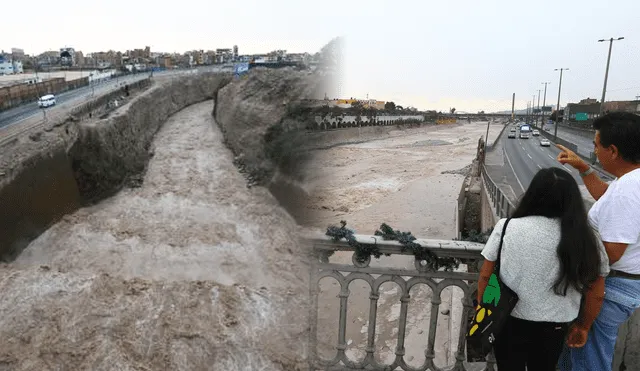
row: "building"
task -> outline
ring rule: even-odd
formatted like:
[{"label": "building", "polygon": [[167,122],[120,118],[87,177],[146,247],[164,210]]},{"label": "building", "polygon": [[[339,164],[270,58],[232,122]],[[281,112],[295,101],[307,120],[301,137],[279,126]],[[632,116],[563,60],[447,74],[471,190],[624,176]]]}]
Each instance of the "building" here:
[{"label": "building", "polygon": [[385,108],[385,101],[378,101],[374,99],[357,99],[352,98],[348,99],[337,99],[329,101],[329,105],[338,107],[342,108],[346,108],[351,107],[353,103],[357,102],[361,103],[364,108],[373,108],[377,110],[381,110]]},{"label": "building", "polygon": [[7,58],[6,58],[4,54],[0,55],[0,75],[13,75],[14,73],[14,68],[13,63],[11,59]]},{"label": "building", "polygon": [[36,59],[37,66],[40,68],[46,68],[59,65],[60,61],[60,51],[46,51],[37,56]]},{"label": "building", "polygon": [[594,104],[598,103],[598,100],[596,99],[591,98],[587,98],[580,101],[579,104]]},{"label": "building", "polygon": [[233,60],[233,53],[232,49],[224,48],[222,49],[216,49],[216,54],[215,63],[225,63],[229,62]]},{"label": "building", "polygon": [[17,48],[13,48],[11,49],[12,59],[15,61],[23,61],[25,58],[25,54],[23,49]]},{"label": "building", "polygon": [[66,66],[70,67],[76,65],[75,52],[75,48],[65,47],[60,49],[60,65],[62,66]]},{"label": "building", "polygon": [[630,101],[617,101],[605,102],[603,107],[605,112],[610,111],[619,111],[636,113],[640,113],[640,100],[634,100]]},{"label": "building", "polygon": [[588,98],[582,100],[578,103],[570,103],[566,105],[562,119],[563,119],[563,122],[590,122],[594,119],[598,117],[600,113],[600,104],[597,100]]},{"label": "building", "polygon": [[238,59],[238,47],[239,46],[235,45],[233,47],[233,61],[237,61]]},{"label": "building", "polygon": [[84,55],[82,51],[75,51],[75,62],[77,66],[83,66],[86,64]]},{"label": "building", "polygon": [[122,67],[123,63],[123,56],[121,52],[117,52],[112,50],[107,51],[109,52],[100,52],[92,53],[84,58],[88,65],[100,68],[107,68],[114,67],[118,68]]},{"label": "building", "polygon": [[23,65],[22,61],[16,60],[13,61],[13,66],[14,74],[22,74],[24,71]]}]

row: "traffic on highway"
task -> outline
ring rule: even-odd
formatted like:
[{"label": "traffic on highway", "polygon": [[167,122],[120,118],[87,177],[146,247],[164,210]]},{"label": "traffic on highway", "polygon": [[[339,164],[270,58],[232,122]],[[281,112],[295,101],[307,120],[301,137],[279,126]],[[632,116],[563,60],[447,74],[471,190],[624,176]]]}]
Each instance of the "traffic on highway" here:
[{"label": "traffic on highway", "polygon": [[504,156],[506,164],[515,176],[516,184],[511,185],[516,197],[520,197],[525,191],[538,171],[543,168],[556,167],[563,169],[572,175],[579,185],[584,185],[578,171],[567,165],[561,165],[557,160],[560,150],[547,139],[541,136],[533,130],[531,135],[520,136],[523,132],[527,133],[531,130],[529,126],[523,123],[514,123],[504,129],[509,131],[507,138],[503,140],[503,146]]},{"label": "traffic on highway", "polygon": [[147,74],[138,74],[130,76],[119,77],[103,82],[98,83],[72,90],[55,95],[55,105],[42,107],[39,106],[38,102],[30,102],[0,113],[0,128],[16,124],[33,116],[38,115],[42,115],[42,109],[55,110],[57,106],[67,103],[81,103],[93,96],[103,94],[117,87],[137,82],[150,76]]},{"label": "traffic on highway", "polygon": [[229,66],[218,66],[194,69],[180,69],[149,73],[141,73],[130,75],[120,76],[104,81],[92,83],[91,85],[72,90],[55,95],[55,104],[43,106],[39,105],[37,101],[24,104],[0,113],[0,129],[17,124],[21,122],[37,115],[43,115],[42,110],[46,110],[56,112],[59,106],[72,104],[73,105],[83,103],[93,97],[102,95],[128,84],[134,83],[152,76],[156,76],[160,78],[188,73],[209,72],[220,72]]}]

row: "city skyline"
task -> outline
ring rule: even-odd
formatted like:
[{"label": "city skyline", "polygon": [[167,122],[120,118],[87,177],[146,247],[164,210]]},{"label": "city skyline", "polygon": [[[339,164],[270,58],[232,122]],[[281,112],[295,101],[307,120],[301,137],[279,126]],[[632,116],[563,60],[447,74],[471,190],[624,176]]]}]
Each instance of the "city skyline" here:
[{"label": "city skyline", "polygon": [[[239,3],[220,1],[205,2],[189,0],[172,7],[152,6],[115,0],[97,16],[88,3],[77,0],[60,0],[55,6],[29,16],[28,23],[46,25],[52,19],[74,19],[46,29],[46,38],[42,27],[24,27],[24,18],[8,17],[5,27],[24,30],[4,39],[1,48],[20,47],[27,53],[67,45],[84,52],[116,50],[124,51],[149,46],[154,51],[166,53],[239,46],[241,54],[254,54],[276,49],[314,53],[337,35],[345,38],[345,51],[340,96],[374,97],[381,100],[402,102],[423,109],[447,110],[452,107],[466,112],[510,110],[512,93],[516,93],[516,107],[525,107],[544,82],[548,81],[547,102],[556,103],[558,84],[557,68],[571,68],[563,76],[561,106],[589,97],[599,99],[601,95],[607,58],[607,45],[596,40],[626,37],[613,45],[606,100],[632,99],[640,93],[640,70],[637,66],[640,55],[640,25],[634,17],[640,13],[640,1],[617,0],[615,6],[593,1],[570,0],[563,2],[544,0],[531,6],[500,0],[479,3],[468,0],[457,4],[408,1],[401,5],[381,0],[343,2],[327,0],[320,6],[311,6],[290,0],[276,0],[270,3],[251,1]],[[48,6],[41,0],[34,3],[37,8]]]}]

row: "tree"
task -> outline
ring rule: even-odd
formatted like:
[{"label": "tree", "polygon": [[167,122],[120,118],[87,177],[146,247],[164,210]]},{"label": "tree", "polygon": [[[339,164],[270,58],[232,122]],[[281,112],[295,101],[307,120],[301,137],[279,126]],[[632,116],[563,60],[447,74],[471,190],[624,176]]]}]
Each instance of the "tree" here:
[{"label": "tree", "polygon": [[450,111],[451,114],[455,114],[456,108],[451,108]]},{"label": "tree", "polygon": [[[550,120],[554,122],[556,121],[556,117],[558,113],[557,112],[559,111],[555,110],[557,111],[553,111],[549,118]],[[563,118],[564,110],[560,110],[559,113],[559,118],[558,122],[562,122],[563,120]]]},{"label": "tree", "polygon": [[398,105],[397,104],[396,109],[400,111],[404,110],[403,106]]},{"label": "tree", "polygon": [[396,106],[394,102],[390,101],[385,103],[384,109],[390,111],[394,111],[396,110]]}]

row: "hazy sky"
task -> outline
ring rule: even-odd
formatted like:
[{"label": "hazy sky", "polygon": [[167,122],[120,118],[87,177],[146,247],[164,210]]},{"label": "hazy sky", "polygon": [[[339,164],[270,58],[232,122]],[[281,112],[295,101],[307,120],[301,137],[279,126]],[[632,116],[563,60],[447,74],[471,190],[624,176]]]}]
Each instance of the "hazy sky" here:
[{"label": "hazy sky", "polygon": [[150,46],[153,51],[181,52],[193,49],[213,49],[238,44],[241,53],[264,52],[278,48],[296,52],[316,52],[334,36],[344,36],[346,41],[344,71],[341,95],[345,97],[369,97],[427,109],[445,110],[455,106],[459,111],[506,110],[511,108],[511,94],[516,92],[516,107],[523,108],[545,81],[549,81],[547,102],[556,104],[559,74],[553,68],[568,67],[563,77],[561,105],[587,97],[600,99],[609,43],[598,43],[597,39],[624,36],[625,40],[614,42],[606,99],[633,99],[640,94],[640,0],[605,1],[575,0],[525,2],[517,1],[392,1],[372,0],[311,2],[298,0],[245,1],[187,0],[173,2],[112,0],[98,7],[95,2],[72,0],[45,1],[36,0],[29,3],[30,12],[3,17],[3,29],[20,31],[6,33],[0,40],[0,48],[19,47],[32,54],[69,45],[86,52],[112,49],[121,50]]}]

